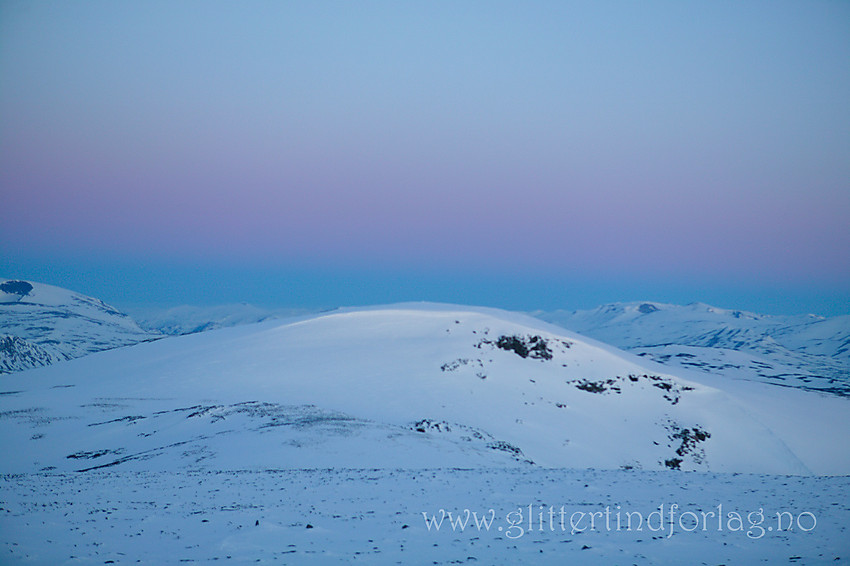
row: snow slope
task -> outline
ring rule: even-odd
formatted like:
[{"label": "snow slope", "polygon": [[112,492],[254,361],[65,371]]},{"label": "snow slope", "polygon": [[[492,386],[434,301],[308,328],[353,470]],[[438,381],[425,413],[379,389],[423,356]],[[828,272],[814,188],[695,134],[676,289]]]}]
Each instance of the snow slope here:
[{"label": "snow slope", "polygon": [[846,396],[850,394],[850,316],[827,318],[812,315],[798,316],[772,316],[718,308],[699,303],[683,306],[649,302],[605,304],[593,310],[540,312],[533,313],[539,318],[671,366],[695,370],[732,379],[751,379],[779,385],[817,390]]},{"label": "snow slope", "polygon": [[[604,305],[588,311],[536,311],[534,316],[628,350],[662,364],[735,380],[748,379],[791,387],[798,387],[844,395],[850,395],[850,316],[827,318],[812,315],[798,316],[769,316],[741,311],[721,309],[698,303],[685,306],[646,302]],[[167,309],[146,308],[131,310],[130,313],[144,330],[173,335],[191,333],[306,314],[292,309],[269,310],[246,304],[234,304],[208,307],[184,306]]]},{"label": "snow slope", "polygon": [[[0,450],[7,455],[0,468],[4,473],[101,469],[250,469],[320,467],[406,467],[504,465],[584,468],[665,469],[796,474],[850,472],[847,446],[838,446],[831,457],[806,461],[745,405],[719,389],[658,371],[654,364],[523,315],[488,309],[425,304],[346,310],[284,322],[275,321],[174,338],[93,355],[65,364],[6,377],[0,403],[4,429]],[[820,396],[795,390],[797,403],[831,424],[835,435],[850,432],[846,405],[828,405]]]},{"label": "snow slope", "polygon": [[159,334],[144,331],[129,317],[99,300],[57,287],[38,283],[16,280],[0,280],[0,364],[0,373],[7,373],[41,366],[79,357],[93,352],[120,347],[158,338]]}]

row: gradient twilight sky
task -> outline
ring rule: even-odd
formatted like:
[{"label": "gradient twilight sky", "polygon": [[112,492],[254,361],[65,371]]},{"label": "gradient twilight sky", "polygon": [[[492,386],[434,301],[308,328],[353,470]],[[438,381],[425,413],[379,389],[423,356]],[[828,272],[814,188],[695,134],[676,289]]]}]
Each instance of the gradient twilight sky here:
[{"label": "gradient twilight sky", "polygon": [[410,2],[0,1],[0,6],[0,274],[65,286],[117,304],[248,302],[278,306],[329,306],[425,299],[518,308],[584,308],[616,300],[700,301],[764,312],[850,314],[850,2],[826,2]]}]

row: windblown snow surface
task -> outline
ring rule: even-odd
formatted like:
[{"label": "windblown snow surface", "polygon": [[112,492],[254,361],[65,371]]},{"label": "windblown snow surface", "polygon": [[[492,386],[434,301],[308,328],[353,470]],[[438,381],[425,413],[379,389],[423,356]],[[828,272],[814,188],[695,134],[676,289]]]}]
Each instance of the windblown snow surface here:
[{"label": "windblown snow surface", "polygon": [[840,563],[848,560],[850,417],[846,398],[749,381],[708,379],[704,373],[665,367],[526,316],[497,310],[446,305],[408,304],[356,309],[193,334],[95,354],[58,365],[2,376],[0,415],[3,490],[0,494],[0,562],[60,564],[146,563],[401,564],[665,564]]}]

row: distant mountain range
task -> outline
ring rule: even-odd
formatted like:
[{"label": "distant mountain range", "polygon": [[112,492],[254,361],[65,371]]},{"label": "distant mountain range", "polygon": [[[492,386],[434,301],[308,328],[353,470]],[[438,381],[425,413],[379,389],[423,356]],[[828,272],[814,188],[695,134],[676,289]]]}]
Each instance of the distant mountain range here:
[{"label": "distant mountain range", "polygon": [[[535,311],[532,316],[673,368],[695,371],[717,378],[758,381],[850,396],[850,315],[826,318],[813,315],[775,316],[723,309],[699,303],[683,306],[651,302],[613,303],[585,311]],[[161,338],[305,315],[311,312],[303,309],[267,309],[246,304],[210,306],[182,306],[165,309],[139,308],[131,311],[132,318],[97,299],[52,286],[27,281],[5,280],[0,286],[0,374],[42,366],[94,352]]]},{"label": "distant mountain range", "polygon": [[286,318],[316,312],[306,309],[267,309],[244,303],[210,306],[185,305],[167,308],[139,307],[128,310],[128,314],[146,331],[169,335],[184,335],[246,324],[262,322],[268,320]]},{"label": "distant mountain range", "polygon": [[536,317],[670,366],[700,371],[708,374],[736,379],[753,379],[780,385],[800,387],[850,396],[850,315],[827,318],[812,315],[794,316],[774,316],[722,309],[699,303],[683,306],[649,302],[605,304],[593,310],[534,312]]}]

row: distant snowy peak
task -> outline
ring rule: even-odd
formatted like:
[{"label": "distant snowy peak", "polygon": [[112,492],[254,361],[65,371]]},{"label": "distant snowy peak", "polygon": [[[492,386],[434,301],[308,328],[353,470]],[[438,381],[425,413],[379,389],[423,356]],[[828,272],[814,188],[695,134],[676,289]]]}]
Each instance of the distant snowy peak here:
[{"label": "distant snowy peak", "polygon": [[124,346],[155,338],[159,335],[142,330],[131,318],[100,300],[58,287],[28,281],[0,279],[0,374],[32,368],[82,356],[92,352]]},{"label": "distant snowy peak", "polygon": [[284,309],[270,310],[244,303],[211,306],[192,306],[186,305],[167,308],[148,307],[132,309],[130,313],[142,328],[148,331],[170,335],[190,334],[229,327],[262,322],[267,320],[284,318],[306,314],[311,311],[304,309]]},{"label": "distant snowy peak", "polygon": [[[679,305],[647,301],[639,302],[614,303],[602,305],[594,309],[575,311],[558,310],[548,314],[587,320],[593,320],[598,323],[605,322],[633,320],[643,316],[658,313],[669,316],[674,315],[680,318],[694,319],[721,320],[726,318],[755,321],[787,318],[785,317],[775,317],[739,310],[724,309],[697,302],[686,305]],[[822,318],[807,314],[807,319],[823,320]]]}]

